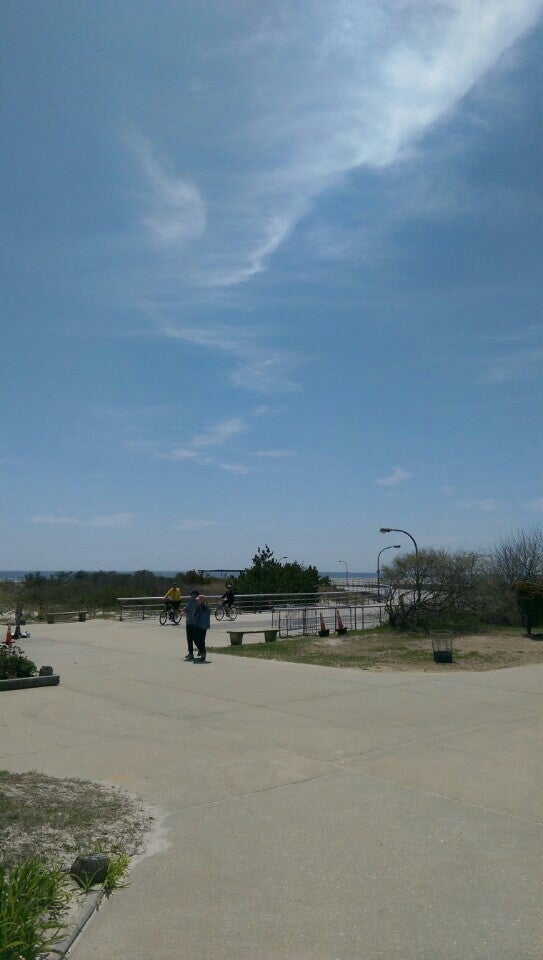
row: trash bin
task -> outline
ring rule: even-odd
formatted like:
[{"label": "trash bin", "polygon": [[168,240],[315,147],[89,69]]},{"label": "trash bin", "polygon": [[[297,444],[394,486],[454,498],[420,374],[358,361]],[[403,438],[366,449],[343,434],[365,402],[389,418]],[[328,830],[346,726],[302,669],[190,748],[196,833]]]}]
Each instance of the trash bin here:
[{"label": "trash bin", "polygon": [[436,663],[453,663],[453,650],[452,633],[434,633],[431,638],[433,654],[433,658]]}]

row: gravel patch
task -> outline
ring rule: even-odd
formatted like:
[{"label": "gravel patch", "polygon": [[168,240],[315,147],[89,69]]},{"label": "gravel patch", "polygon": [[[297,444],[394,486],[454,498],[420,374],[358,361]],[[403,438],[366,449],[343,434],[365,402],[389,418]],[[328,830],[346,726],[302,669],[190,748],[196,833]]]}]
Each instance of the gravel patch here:
[{"label": "gravel patch", "polygon": [[35,772],[19,773],[0,771],[0,862],[7,866],[18,864],[31,857],[37,857],[65,868],[69,867],[78,853],[101,852],[110,854],[124,851],[130,858],[143,851],[145,833],[152,827],[153,815],[141,800],[116,787],[77,779],[59,779]]}]

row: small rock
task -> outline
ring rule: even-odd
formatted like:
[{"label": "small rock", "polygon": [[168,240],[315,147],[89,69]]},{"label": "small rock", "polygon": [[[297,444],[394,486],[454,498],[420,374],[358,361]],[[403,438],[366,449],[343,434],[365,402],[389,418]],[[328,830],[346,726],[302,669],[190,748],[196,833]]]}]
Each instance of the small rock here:
[{"label": "small rock", "polygon": [[51,666],[45,665],[40,667],[39,672],[39,676],[52,676],[53,674],[53,667]]},{"label": "small rock", "polygon": [[88,884],[103,883],[106,878],[110,857],[106,855],[100,855],[79,855],[75,860],[70,869],[71,876],[82,886],[87,886]]}]

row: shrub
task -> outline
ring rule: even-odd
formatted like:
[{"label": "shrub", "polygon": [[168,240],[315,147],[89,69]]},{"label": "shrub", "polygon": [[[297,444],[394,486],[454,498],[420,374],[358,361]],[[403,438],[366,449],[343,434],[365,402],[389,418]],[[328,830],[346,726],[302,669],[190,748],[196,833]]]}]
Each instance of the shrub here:
[{"label": "shrub", "polygon": [[536,583],[530,582],[521,582],[514,585],[513,589],[522,612],[523,618],[523,622],[527,629],[528,634],[530,634],[532,626],[543,624],[543,582]]},{"label": "shrub", "polygon": [[36,675],[37,671],[36,664],[27,657],[22,649],[16,645],[9,645],[3,644],[0,648],[0,679],[9,679],[30,677]]},{"label": "shrub", "polygon": [[61,869],[48,867],[38,860],[30,860],[10,870],[0,866],[0,960],[37,960],[63,938],[65,927],[61,919],[71,898],[67,888],[67,877]]},{"label": "shrub", "polygon": [[275,558],[273,550],[269,546],[259,547],[252,559],[252,566],[242,571],[240,575],[231,581],[237,594],[282,593],[305,593],[312,594],[317,593],[322,581],[316,567],[311,565],[307,566],[297,562],[283,563]]},{"label": "shrub", "polygon": [[436,629],[466,629],[475,627],[479,621],[483,602],[481,590],[480,556],[472,551],[459,551],[452,553],[445,550],[428,548],[397,558],[383,570],[389,585],[389,593],[386,604],[390,625],[401,630],[419,627],[429,630]]}]

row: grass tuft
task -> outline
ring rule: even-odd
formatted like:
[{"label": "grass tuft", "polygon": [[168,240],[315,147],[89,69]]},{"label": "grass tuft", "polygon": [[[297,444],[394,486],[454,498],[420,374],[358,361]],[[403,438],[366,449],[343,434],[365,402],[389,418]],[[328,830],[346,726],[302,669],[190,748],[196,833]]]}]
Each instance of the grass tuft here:
[{"label": "grass tuft", "polygon": [[67,910],[71,896],[65,872],[57,867],[47,866],[37,859],[31,859],[25,863],[9,868],[0,866],[0,960],[36,960],[52,949],[64,937],[66,926],[62,919]]}]

